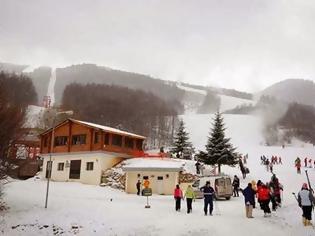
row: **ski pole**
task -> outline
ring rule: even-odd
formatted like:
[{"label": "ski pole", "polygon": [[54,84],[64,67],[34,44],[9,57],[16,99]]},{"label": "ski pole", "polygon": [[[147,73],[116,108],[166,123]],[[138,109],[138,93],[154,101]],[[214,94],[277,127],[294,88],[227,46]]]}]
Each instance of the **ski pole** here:
[{"label": "ski pole", "polygon": [[298,203],[299,203],[298,200],[298,199],[295,193],[293,191],[292,193],[293,195]]}]

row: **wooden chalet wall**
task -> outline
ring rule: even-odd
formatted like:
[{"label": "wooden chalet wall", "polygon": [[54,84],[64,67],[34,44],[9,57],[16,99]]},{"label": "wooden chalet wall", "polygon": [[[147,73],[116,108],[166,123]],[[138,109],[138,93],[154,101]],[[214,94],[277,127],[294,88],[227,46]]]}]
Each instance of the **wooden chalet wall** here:
[{"label": "wooden chalet wall", "polygon": [[[67,137],[67,144],[60,146],[54,146],[51,151],[51,147],[52,129],[48,132],[41,135],[41,139],[40,148],[42,154],[46,154],[50,152],[55,153],[80,152],[89,151],[105,151],[112,152],[125,153],[130,155],[134,155],[138,153],[142,153],[142,147],[143,139],[132,137],[132,136],[116,134],[122,136],[122,145],[118,146],[112,145],[112,142],[114,133],[108,132],[92,127],[82,124],[68,120],[63,123],[59,125],[55,128],[54,135],[55,139],[57,137],[63,136]],[[86,135],[85,144],[72,144],[72,138],[76,135]],[[125,142],[126,137],[133,138],[133,148],[126,147]],[[109,139],[109,144],[105,146],[105,135],[107,132]],[[94,133],[98,133],[97,143],[95,139],[96,134]],[[140,144],[136,145],[138,141]]]}]

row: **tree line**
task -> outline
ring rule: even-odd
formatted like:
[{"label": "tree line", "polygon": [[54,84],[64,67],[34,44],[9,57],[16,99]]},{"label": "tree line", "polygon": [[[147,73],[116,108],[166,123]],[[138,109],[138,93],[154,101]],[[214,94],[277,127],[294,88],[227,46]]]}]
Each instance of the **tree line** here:
[{"label": "tree line", "polygon": [[148,137],[147,144],[150,147],[160,147],[171,143],[174,129],[174,125],[176,121],[178,107],[182,106],[177,100],[165,101],[151,93],[113,85],[95,84],[93,83],[84,85],[82,84],[73,83],[65,87],[62,99],[62,108],[66,110],[72,110],[75,118],[99,124],[113,127],[143,135]]}]

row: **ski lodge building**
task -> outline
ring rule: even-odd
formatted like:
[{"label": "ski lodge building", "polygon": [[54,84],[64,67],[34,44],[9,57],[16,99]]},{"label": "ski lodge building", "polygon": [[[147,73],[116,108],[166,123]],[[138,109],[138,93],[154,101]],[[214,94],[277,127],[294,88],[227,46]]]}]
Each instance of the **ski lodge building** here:
[{"label": "ski lodge building", "polygon": [[[49,169],[51,166],[51,179],[55,181],[72,181],[96,185],[101,184],[101,176],[103,171],[110,168],[125,159],[136,157],[140,157],[144,155],[143,148],[143,144],[145,137],[113,128],[96,124],[73,119],[68,119],[52,128],[40,134],[40,155],[43,159],[43,168],[42,175],[47,178],[49,174]],[[54,137],[53,146],[51,145],[52,137]],[[49,162],[50,156],[51,152],[51,162]]]}]

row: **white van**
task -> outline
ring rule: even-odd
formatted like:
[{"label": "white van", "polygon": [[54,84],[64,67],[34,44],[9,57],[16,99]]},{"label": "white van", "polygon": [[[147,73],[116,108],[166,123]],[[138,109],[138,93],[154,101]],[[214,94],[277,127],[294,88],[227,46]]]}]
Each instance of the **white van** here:
[{"label": "white van", "polygon": [[210,180],[210,184],[215,190],[215,198],[217,199],[224,198],[227,200],[229,200],[233,194],[233,190],[231,178],[229,176],[225,175],[216,175],[218,176],[213,176],[201,178],[193,183],[192,186],[196,195],[196,198],[203,198],[203,194],[200,190],[201,187],[205,186],[206,182]]}]

